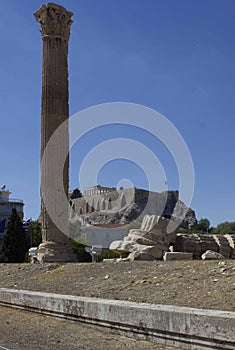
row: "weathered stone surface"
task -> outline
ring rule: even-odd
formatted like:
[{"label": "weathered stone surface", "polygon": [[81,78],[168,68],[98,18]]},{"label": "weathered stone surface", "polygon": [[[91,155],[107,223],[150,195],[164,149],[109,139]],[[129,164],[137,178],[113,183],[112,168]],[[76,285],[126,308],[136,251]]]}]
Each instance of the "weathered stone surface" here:
[{"label": "weathered stone surface", "polygon": [[121,253],[130,253],[133,249],[133,244],[131,242],[127,242],[123,240],[124,241],[113,241],[111,244],[109,249],[115,251],[117,251]]},{"label": "weathered stone surface", "polygon": [[123,253],[130,253],[127,257],[128,260],[148,260],[161,259],[164,253],[174,241],[176,237],[175,232],[167,232],[167,228],[169,220],[165,218],[153,215],[152,216],[146,215],[143,220],[140,230],[132,229],[129,233],[122,241],[114,241],[110,246],[110,250],[114,250]]},{"label": "weathered stone surface", "polygon": [[112,263],[116,261],[116,259],[114,258],[111,258],[107,259],[103,259],[102,262],[107,263]]},{"label": "weathered stone surface", "polygon": [[225,259],[225,257],[219,253],[209,250],[207,250],[203,255],[202,253],[201,259],[204,260],[220,260]]},{"label": "weathered stone surface", "polygon": [[235,234],[230,234],[224,235],[228,241],[231,249],[230,253],[231,253],[230,257],[233,259],[235,259]]},{"label": "weathered stone surface", "polygon": [[[163,216],[168,218],[172,217],[177,222],[179,218],[182,218],[182,223],[180,219],[180,225],[186,228],[193,227],[197,222],[195,212],[191,209],[185,206],[183,202],[180,201],[178,191],[165,191],[160,193],[152,192],[135,188],[130,189],[117,190],[107,193],[98,194],[90,196],[84,196],[80,198],[71,199],[70,218],[77,216],[81,216],[84,221],[90,224],[109,224],[113,223],[120,224],[127,224],[137,220],[141,222],[145,215]],[[93,202],[93,211],[89,210]],[[108,209],[107,202],[109,198],[110,200]],[[149,230],[149,228],[144,228],[144,230]]]},{"label": "weathered stone surface", "polygon": [[230,258],[235,259],[235,235],[221,235],[199,234],[183,234],[179,233],[181,234],[177,234],[176,239],[173,245],[173,251],[188,252],[193,253],[193,258],[200,258],[202,254],[209,250],[219,253],[226,258]]},{"label": "weathered stone surface", "polygon": [[[39,246],[38,256],[41,261],[72,261],[76,258],[72,253],[68,236],[68,203],[67,199],[68,191],[69,163],[69,144],[68,121],[69,114],[68,93],[68,43],[70,35],[71,18],[73,14],[67,11],[64,7],[51,3],[44,5],[34,14],[36,19],[40,23],[43,42],[42,86],[41,135],[41,212],[40,217],[42,225],[42,234],[43,244]],[[55,144],[50,148],[51,137],[63,122],[64,125],[57,139],[54,135]],[[63,180],[60,181],[60,173]],[[54,220],[52,220],[52,213],[53,213]],[[56,217],[57,223],[54,222]]]},{"label": "weathered stone surface", "polygon": [[[154,215],[145,215],[143,219],[141,224],[141,228],[140,230],[145,232],[148,231],[152,230],[155,225],[158,224],[158,227],[160,227],[160,222],[159,217]],[[162,221],[166,222],[164,220],[160,220]]]},{"label": "weathered stone surface", "polygon": [[52,242],[45,242],[40,244],[39,248],[40,248],[37,254],[37,257],[38,261],[43,262],[73,262],[77,261],[76,255],[72,251],[71,247],[64,244],[60,244],[57,242],[50,241]]},{"label": "weathered stone surface", "polygon": [[231,247],[230,247],[228,239],[225,236],[221,235],[213,235],[214,238],[219,247],[219,248],[218,252],[226,258],[230,258],[231,252]]},{"label": "weathered stone surface", "polygon": [[152,254],[151,256],[150,254],[143,251],[132,251],[134,252],[130,253],[127,259],[130,261],[138,260],[142,260],[149,261],[156,260],[156,256],[155,258]]},{"label": "weathered stone surface", "polygon": [[174,260],[192,260],[193,258],[193,254],[191,253],[175,252],[166,252],[163,257],[164,262],[165,261]]},{"label": "weathered stone surface", "polygon": [[156,245],[156,240],[153,240],[155,241],[146,238],[142,236],[135,234],[137,235],[132,235],[131,237],[127,236],[126,238],[128,239],[125,240],[125,237],[124,240],[124,241],[128,241],[130,242],[130,241],[134,244],[138,244],[152,246]]},{"label": "weathered stone surface", "polygon": [[192,228],[197,222],[195,212],[193,209],[187,207],[182,201],[178,200],[175,206],[171,215],[172,215],[172,218],[176,218],[177,221],[179,218],[183,218],[182,222],[181,222],[180,226],[186,228]]},{"label": "weathered stone surface", "polygon": [[201,252],[201,249],[200,238],[198,235],[194,234],[177,234],[176,237],[176,239],[173,245],[173,250],[177,252],[189,252],[193,253],[193,257],[196,258],[200,258],[200,257],[203,252]]},{"label": "weathered stone surface", "polygon": [[135,244],[133,247],[134,250],[129,254],[127,258],[129,261],[138,260],[152,260],[161,259],[163,254],[163,250],[157,246],[148,246]]},{"label": "weathered stone surface", "polygon": [[[0,289],[0,300],[2,305],[6,305],[44,314],[62,318],[76,320],[102,327],[108,327],[119,332],[124,330],[123,336],[135,334],[135,341],[129,346],[122,347],[127,348],[136,349],[136,345],[139,340],[147,334],[155,343],[154,348],[159,350],[161,342],[167,348],[172,345],[174,349],[234,349],[235,337],[235,313],[226,311],[197,309],[186,307],[181,307],[169,305],[159,305],[130,302],[130,301],[102,299],[96,298],[33,292],[22,290]],[[90,328],[90,332],[95,334],[95,329]],[[99,350],[104,347],[98,346]],[[45,348],[53,348],[49,346]]]},{"label": "weathered stone surface", "polygon": [[118,258],[117,257],[116,262],[127,262],[130,261],[126,258]]},{"label": "weathered stone surface", "polygon": [[198,234],[198,236],[200,240],[200,250],[201,252],[205,252],[207,250],[211,250],[217,252],[219,252],[219,247],[216,240],[212,235],[206,234]]}]

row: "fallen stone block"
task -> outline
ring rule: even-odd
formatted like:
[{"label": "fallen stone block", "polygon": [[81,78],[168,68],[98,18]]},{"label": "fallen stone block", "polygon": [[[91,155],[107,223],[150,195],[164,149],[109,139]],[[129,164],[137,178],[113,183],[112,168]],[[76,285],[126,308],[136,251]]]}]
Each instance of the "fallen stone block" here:
[{"label": "fallen stone block", "polygon": [[130,261],[139,260],[149,261],[156,260],[156,259],[153,255],[149,255],[149,254],[142,251],[133,251],[133,252],[129,254],[127,258],[129,262]]},{"label": "fallen stone block", "polygon": [[176,252],[166,252],[163,257],[164,262],[165,261],[174,260],[191,260],[193,259],[193,255],[192,253]]},{"label": "fallen stone block", "polygon": [[115,251],[117,251],[121,253],[128,253],[132,251],[133,249],[133,244],[131,242],[125,241],[113,241],[111,244],[109,249]]},{"label": "fallen stone block", "polygon": [[112,263],[116,261],[116,258],[111,258],[109,259],[103,259],[102,262],[108,263]]},{"label": "fallen stone block", "polygon": [[163,251],[156,246],[151,246],[135,245],[134,247],[134,251],[129,254],[127,258],[129,261],[138,260],[145,260],[149,261],[152,260],[161,259],[163,255]]},{"label": "fallen stone block", "polygon": [[203,254],[201,255],[201,259],[204,260],[220,260],[225,259],[225,257],[219,253],[209,250],[208,250]]},{"label": "fallen stone block", "polygon": [[117,263],[124,262],[128,262],[129,261],[128,258],[117,258],[116,261]]},{"label": "fallen stone block", "polygon": [[219,247],[219,253],[225,257],[226,258],[230,258],[231,253],[232,249],[229,244],[229,242],[225,236],[221,235],[213,235],[214,238]]},{"label": "fallen stone block", "polygon": [[235,259],[235,236],[234,234],[228,235],[230,234],[227,234],[223,236],[228,240],[228,241],[231,248],[231,251],[230,258]]},{"label": "fallen stone block", "polygon": [[140,230],[136,229],[132,229],[128,234],[122,241],[116,241],[112,242],[109,249],[114,250],[123,254],[130,253],[127,258],[132,261],[133,260],[151,260],[160,259],[163,257],[163,253],[168,250],[170,246],[175,242],[176,235],[175,231],[169,233],[167,229],[168,228],[169,220],[166,218],[155,215],[146,215],[143,219],[142,225]]}]

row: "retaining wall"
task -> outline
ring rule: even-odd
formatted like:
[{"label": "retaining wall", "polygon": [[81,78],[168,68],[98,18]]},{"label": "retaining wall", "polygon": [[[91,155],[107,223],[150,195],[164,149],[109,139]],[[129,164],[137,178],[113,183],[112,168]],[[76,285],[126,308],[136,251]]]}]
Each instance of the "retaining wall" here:
[{"label": "retaining wall", "polygon": [[235,349],[235,312],[226,312],[222,311],[197,309],[164,305],[158,305],[115,300],[111,300],[63,295],[1,288],[0,291],[0,305],[8,306],[18,308],[62,318],[75,320],[109,328],[116,331],[127,333],[132,336],[143,336],[148,340],[182,349]]}]

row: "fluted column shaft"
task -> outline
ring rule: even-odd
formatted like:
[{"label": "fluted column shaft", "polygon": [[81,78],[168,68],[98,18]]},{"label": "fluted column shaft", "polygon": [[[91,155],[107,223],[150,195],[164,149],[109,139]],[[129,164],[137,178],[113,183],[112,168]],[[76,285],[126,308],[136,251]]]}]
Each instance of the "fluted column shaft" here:
[{"label": "fluted column shaft", "polygon": [[[68,151],[69,146],[68,129],[64,123],[68,123],[69,108],[68,101],[68,66],[67,62],[68,50],[68,42],[59,38],[44,37],[43,40],[43,60],[42,83],[42,104],[41,127],[41,160],[47,144],[56,129],[64,122],[62,137],[58,146],[50,156],[44,169],[44,173],[41,173],[41,191],[42,195],[48,193],[51,197],[50,201],[51,205],[58,205],[59,212],[58,215],[63,215],[65,220],[67,220],[68,207],[64,201],[60,197],[60,192],[58,188],[55,188],[56,184],[55,180],[58,175],[56,164],[61,164],[60,158],[63,157],[64,152]],[[62,242],[67,240],[67,236],[64,236],[52,221],[46,210],[43,199],[41,204],[42,218],[43,240],[48,241],[52,240]],[[64,181],[64,190],[66,194],[68,193],[69,173],[69,159],[67,156],[67,160],[64,166],[63,183]]]},{"label": "fluted column shaft", "polygon": [[[43,243],[39,248],[39,252],[48,253],[47,246],[52,256],[55,249],[53,262],[58,254],[58,260],[62,260],[64,256],[60,246],[69,246],[69,238],[58,227],[49,214],[48,203],[58,216],[58,222],[64,223],[68,221],[68,203],[63,200],[62,190],[57,180],[59,169],[63,163],[64,156],[69,154],[69,149],[68,119],[69,115],[68,93],[69,89],[68,84],[68,45],[70,34],[70,30],[72,13],[58,5],[50,3],[42,6],[34,15],[36,19],[41,25],[41,29],[43,44],[42,83],[41,125],[41,159],[44,163],[41,169],[41,214]],[[64,124],[59,141],[51,148],[49,153],[45,152],[49,141],[54,133],[63,122]],[[67,156],[63,171],[63,179],[64,191],[68,196],[69,172],[69,157]],[[47,205],[46,207],[44,198],[50,199],[46,201]],[[49,243],[53,241],[53,245]]]}]

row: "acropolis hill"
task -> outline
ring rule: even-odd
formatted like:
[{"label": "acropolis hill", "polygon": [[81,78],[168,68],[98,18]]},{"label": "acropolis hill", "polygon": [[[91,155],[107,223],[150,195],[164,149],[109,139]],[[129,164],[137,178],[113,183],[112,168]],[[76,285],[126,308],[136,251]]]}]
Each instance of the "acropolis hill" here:
[{"label": "acropolis hill", "polygon": [[97,185],[86,189],[85,189],[82,198],[75,198],[70,200],[70,219],[74,219],[76,217],[82,217],[88,224],[127,224],[135,220],[138,222],[142,221],[144,215],[159,215],[169,218],[182,216],[182,213],[186,214],[182,224],[183,227],[188,228],[192,227],[197,223],[195,212],[191,209],[185,206],[184,203],[179,200],[179,192],[175,190],[159,192],[154,192],[138,188],[120,189],[104,187]]}]

